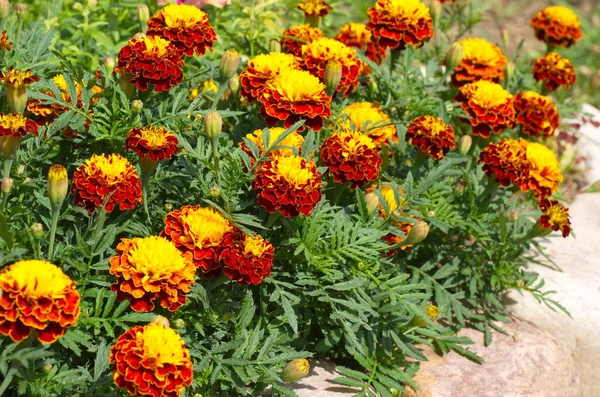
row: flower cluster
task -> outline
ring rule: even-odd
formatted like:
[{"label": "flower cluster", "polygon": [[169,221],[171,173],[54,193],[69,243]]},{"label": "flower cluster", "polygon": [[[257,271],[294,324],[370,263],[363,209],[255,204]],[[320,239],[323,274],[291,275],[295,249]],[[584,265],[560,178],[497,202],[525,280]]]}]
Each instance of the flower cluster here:
[{"label": "flower cluster", "polygon": [[324,33],[318,28],[312,27],[308,24],[302,25],[294,26],[285,30],[281,39],[281,46],[283,50],[297,57],[302,56],[302,46],[318,39],[325,37]]},{"label": "flower cluster", "polygon": [[368,136],[356,131],[349,131],[335,134],[324,141],[320,148],[320,156],[323,166],[327,167],[330,174],[335,182],[343,184],[350,183],[350,189],[354,189],[362,186],[377,179],[382,160],[378,153],[374,141]]},{"label": "flower cluster", "polygon": [[531,25],[535,32],[536,37],[550,45],[562,47],[569,47],[576,42],[582,37],[582,32],[580,28],[580,21],[576,14],[568,8],[561,6],[549,6],[538,13],[531,19]]},{"label": "flower cluster", "polygon": [[367,135],[380,147],[385,144],[390,140],[397,143],[398,139],[395,126],[391,119],[378,105],[368,102],[355,102],[341,110],[342,119],[338,125],[338,130],[355,130]]},{"label": "flower cluster", "polygon": [[503,54],[499,47],[481,38],[467,38],[458,43],[464,48],[464,54],[462,60],[455,68],[452,77],[453,84],[458,87],[480,80],[485,80],[492,81],[497,83],[504,78],[504,69],[507,62],[507,58]]},{"label": "flower cluster", "polygon": [[0,334],[10,337],[15,342],[20,342],[29,336],[32,331],[36,332],[38,340],[43,343],[52,343],[65,334],[68,328],[76,324],[80,311],[80,296],[75,287],[75,283],[56,266],[49,262],[38,260],[24,260],[5,267],[0,270]]},{"label": "flower cluster", "polygon": [[546,55],[536,60],[533,69],[533,76],[538,81],[542,81],[545,88],[554,91],[561,86],[567,88],[573,85],[576,79],[575,69],[569,60],[554,52],[551,52]]},{"label": "flower cluster", "polygon": [[267,54],[261,54],[250,60],[246,69],[239,75],[240,87],[240,95],[248,100],[249,103],[262,97],[268,83],[282,72],[292,69],[299,69],[299,63],[293,55],[281,53],[271,53]]},{"label": "flower cluster", "polygon": [[460,88],[455,101],[461,102],[461,106],[471,118],[469,121],[473,127],[472,130],[473,135],[480,136],[487,139],[491,134],[497,134],[508,128],[513,127],[515,118],[514,98],[499,84],[484,80],[480,80],[461,87]]},{"label": "flower cluster", "polygon": [[559,114],[557,109],[552,100],[548,97],[539,94],[533,91],[527,91],[516,94],[514,105],[516,112],[516,118],[515,120],[518,125],[522,125],[522,132],[527,135],[532,136],[541,136],[545,138],[551,137],[559,125]]},{"label": "flower cluster", "polygon": [[171,158],[177,151],[178,138],[171,132],[162,127],[147,126],[142,128],[135,128],[131,130],[125,142],[125,147],[129,150],[135,151],[141,159],[147,156],[153,161],[159,161]]},{"label": "flower cluster", "polygon": [[322,198],[321,188],[322,184],[321,175],[317,170],[315,163],[296,155],[279,156],[263,163],[256,169],[253,187],[258,204],[263,207],[270,213],[280,212],[286,218],[299,216],[300,212],[308,217]]},{"label": "flower cluster", "polygon": [[74,173],[71,191],[75,205],[83,206],[90,214],[105,203],[104,209],[110,213],[117,207],[122,211],[132,209],[142,202],[142,189],[141,182],[132,164],[125,158],[117,154],[109,155],[94,155],[78,167]]},{"label": "flower cluster", "polygon": [[242,285],[257,285],[261,283],[263,279],[269,276],[273,267],[274,249],[271,243],[265,240],[259,235],[252,236],[247,235],[240,231],[237,231],[230,245],[225,246],[220,256],[223,263],[223,272],[226,276]]},{"label": "flower cluster", "polygon": [[193,378],[193,367],[189,352],[180,336],[171,329],[155,323],[151,323],[144,326],[134,326],[118,337],[115,343],[110,350],[109,362],[113,373],[113,380],[118,387],[126,390],[132,396],[146,396],[179,397],[186,386],[190,386]]},{"label": "flower cluster", "polygon": [[[299,155],[305,138],[296,131],[292,131],[275,146],[278,148],[271,149],[268,154],[268,158],[272,158],[278,156],[294,155],[293,147],[298,155]],[[258,156],[262,155],[265,149],[273,145],[273,144],[282,134],[286,129],[278,127],[269,128],[269,142],[264,142],[264,130],[256,130],[252,133],[246,135],[246,138],[255,144],[259,148]],[[240,142],[239,147],[249,155],[252,156],[252,152],[245,142]]]},{"label": "flower cluster", "polygon": [[140,312],[151,312],[155,306],[153,301],[158,300],[162,307],[170,311],[174,311],[186,301],[185,294],[189,292],[195,277],[196,268],[192,260],[191,252],[182,253],[172,242],[160,237],[152,236],[145,238],[122,239],[116,249],[117,255],[110,259],[110,274],[116,277],[116,281],[112,286],[112,290],[117,292],[117,296],[120,301],[129,299],[133,310]]},{"label": "flower cluster", "polygon": [[571,231],[571,225],[569,217],[569,209],[564,207],[557,201],[554,200],[542,199],[539,204],[541,210],[543,214],[539,220],[539,224],[544,228],[551,229],[555,231],[561,231],[562,235],[564,238],[568,237]]},{"label": "flower cluster", "polygon": [[443,159],[449,150],[457,148],[454,133],[452,127],[444,123],[442,119],[428,115],[416,118],[409,126],[406,132],[405,137],[407,141],[416,146],[424,153],[437,160]]}]

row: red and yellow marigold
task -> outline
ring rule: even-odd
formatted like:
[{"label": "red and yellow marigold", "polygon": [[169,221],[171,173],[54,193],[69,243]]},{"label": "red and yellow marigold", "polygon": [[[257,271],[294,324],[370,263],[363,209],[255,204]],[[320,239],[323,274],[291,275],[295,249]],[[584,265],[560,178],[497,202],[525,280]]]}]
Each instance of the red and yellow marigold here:
[{"label": "red and yellow marigold", "polygon": [[8,39],[5,31],[2,31],[2,34],[0,38],[0,50],[5,51],[12,51],[13,49],[12,45]]},{"label": "red and yellow marigold", "polygon": [[355,130],[367,135],[380,147],[385,144],[390,140],[394,142],[398,141],[395,125],[391,119],[378,105],[368,102],[355,102],[341,110],[340,113],[342,118],[338,124],[338,131],[343,130]]},{"label": "red and yellow marigold", "polygon": [[540,136],[545,138],[553,136],[555,131],[559,125],[559,113],[554,103],[549,97],[541,95],[533,91],[527,91],[516,94],[514,105],[516,112],[516,123],[522,126],[522,132],[527,135],[532,136]]},{"label": "red and yellow marigold", "polygon": [[221,263],[219,259],[222,250],[231,243],[235,229],[233,225],[219,212],[215,208],[198,206],[186,206],[168,213],[165,219],[165,227],[160,235],[173,242],[178,249],[184,253],[191,252],[194,265],[201,270],[205,277],[219,276],[221,269]]},{"label": "red and yellow marigold", "polygon": [[503,54],[499,47],[481,38],[467,38],[458,43],[464,48],[464,54],[461,62],[455,68],[452,77],[453,84],[458,87],[480,80],[485,80],[492,81],[497,83],[504,78],[504,72],[505,66],[508,60]]},{"label": "red and yellow marigold", "polygon": [[139,89],[143,91],[153,88],[156,92],[167,91],[181,82],[183,78],[183,62],[177,49],[173,43],[159,36],[143,36],[143,37],[131,39],[120,51],[118,58],[119,71],[126,74],[126,78]]},{"label": "red and yellow marigold", "polygon": [[531,165],[527,155],[528,149],[526,140],[521,139],[517,140],[507,139],[502,139],[496,143],[490,143],[480,154],[479,162],[483,164],[483,172],[490,178],[495,177],[495,181],[502,186],[509,186],[511,182],[525,191],[529,191],[529,185],[531,169]]},{"label": "red and yellow marigold", "polygon": [[166,6],[149,19],[147,23],[148,28],[147,33],[148,36],[158,36],[171,42],[176,48],[178,53],[182,56],[192,56],[194,52],[198,55],[203,55],[208,49],[212,49],[213,45],[217,40],[217,36],[208,19],[208,15],[194,5],[179,4]]},{"label": "red and yellow marigold", "polygon": [[117,254],[110,259],[110,274],[117,278],[111,289],[116,292],[119,302],[128,299],[133,310],[139,312],[152,312],[155,306],[154,301],[158,301],[162,307],[170,311],[176,311],[186,300],[186,293],[190,292],[191,286],[194,281],[196,268],[192,260],[192,252],[182,253],[172,242],[162,237],[153,236],[145,238],[122,239],[116,248]]},{"label": "red and yellow marigold", "polygon": [[239,75],[240,89],[240,94],[250,102],[260,98],[265,90],[267,83],[284,71],[292,69],[299,69],[299,63],[292,54],[276,53],[268,53],[259,55],[250,60],[246,69]]},{"label": "red and yellow marigold", "polygon": [[142,202],[142,189],[141,182],[133,165],[125,158],[117,154],[103,155],[93,155],[76,169],[73,178],[71,188],[74,204],[84,207],[90,214],[95,208],[100,208],[106,199],[104,210],[110,213],[117,207],[123,211],[132,209]]},{"label": "red and yellow marigold", "polygon": [[368,10],[370,20],[367,24],[367,28],[371,31],[375,40],[384,48],[388,47],[400,50],[405,49],[407,45],[411,45],[417,48],[420,47],[434,35],[433,26],[433,22],[428,8],[419,0],[378,0],[376,4]]},{"label": "red and yellow marigold", "polygon": [[362,66],[362,62],[356,55],[355,50],[334,39],[322,38],[302,46],[302,69],[306,70],[323,81],[325,69],[329,61],[337,61],[341,64],[342,70],[342,76],[336,91],[346,96],[350,95],[358,85],[358,79]]},{"label": "red and yellow marigold", "polygon": [[281,44],[282,50],[299,58],[302,54],[302,46],[315,40],[325,37],[324,33],[318,28],[312,27],[308,24],[302,25],[294,26],[284,31],[283,36],[281,39]]},{"label": "red and yellow marigold", "polygon": [[299,120],[306,120],[304,125],[314,130],[319,130],[323,127],[323,123],[330,115],[331,98],[327,95],[325,85],[320,82],[318,78],[305,71],[289,69],[280,71],[282,72],[267,83],[264,93],[260,98],[261,105],[260,113],[271,127],[281,120],[285,128],[290,127]]},{"label": "red and yellow marigold", "polygon": [[21,138],[26,136],[28,134],[38,135],[38,125],[33,121],[17,113],[5,114],[0,114],[0,137],[5,136],[9,136]]},{"label": "red and yellow marigold", "polygon": [[141,128],[135,128],[131,130],[124,144],[128,150],[132,150],[137,153],[140,158],[147,156],[154,161],[159,161],[168,159],[177,152],[178,139],[174,134],[163,127],[158,127],[149,126]]},{"label": "red and yellow marigold", "polygon": [[469,121],[473,127],[472,130],[473,135],[480,136],[487,138],[492,134],[497,134],[514,125],[515,118],[514,99],[501,85],[489,81],[481,80],[460,87],[455,101],[462,102],[462,107],[471,118]]},{"label": "red and yellow marigold", "polygon": [[[267,157],[272,158],[278,156],[294,155],[293,147],[298,155],[300,152],[305,139],[298,132],[293,131],[277,144],[278,149],[271,149]],[[286,129],[278,127],[269,128],[269,141],[267,145],[264,141],[264,130],[257,129],[252,133],[245,136],[248,140],[253,142],[258,147],[259,151],[258,156],[262,155],[266,147],[274,146],[272,145],[281,135]],[[244,141],[239,143],[240,148],[250,156],[253,154]]]},{"label": "red and yellow marigold", "polygon": [[531,25],[535,32],[536,37],[550,45],[562,47],[568,47],[578,41],[582,36],[581,25],[578,17],[571,9],[561,6],[550,6],[537,13],[531,20]]},{"label": "red and yellow marigold", "polygon": [[564,238],[568,237],[571,231],[571,225],[569,215],[569,209],[563,206],[557,201],[554,200],[542,199],[539,204],[540,208],[543,213],[538,222],[543,228],[550,229],[561,232]]},{"label": "red and yellow marigold", "polygon": [[304,12],[305,17],[316,16],[325,16],[333,8],[323,0],[301,0],[295,7]]},{"label": "red and yellow marigold", "polygon": [[[377,41],[372,39],[371,31],[368,30],[365,24],[359,23],[348,23],[340,28],[334,39],[346,44],[346,46],[356,48],[360,50],[365,50],[365,54],[369,59],[378,64],[381,64],[386,55],[386,49],[380,46]],[[367,65],[363,65],[363,68],[367,68]]]},{"label": "red and yellow marigold", "polygon": [[529,188],[534,191],[536,197],[544,198],[549,196],[558,189],[558,185],[564,180],[560,168],[559,163],[554,152],[545,145],[533,142],[527,142],[527,159],[530,164],[529,183]]},{"label": "red and yellow marigold", "polygon": [[[389,184],[385,184],[380,187],[380,191],[387,205],[387,210],[381,202],[379,205],[379,215],[383,218],[387,218],[392,215],[398,217],[400,216],[412,218],[412,217],[402,212],[405,202],[404,196],[405,192],[399,188],[395,188]],[[382,238],[383,241],[390,245],[394,245],[402,243],[408,236],[413,227],[413,223],[405,221],[394,220],[392,224],[396,228],[405,236],[403,237],[393,233],[389,233]],[[411,244],[400,247],[401,250],[406,252],[410,250],[413,245]],[[386,253],[388,256],[395,255],[396,250],[391,250]]]},{"label": "red and yellow marigold", "polygon": [[323,166],[327,167],[330,175],[335,182],[343,184],[350,183],[350,189],[363,186],[367,183],[375,180],[378,178],[382,160],[378,153],[376,144],[369,136],[356,131],[349,131],[335,134],[324,141],[320,148],[320,156]]},{"label": "red and yellow marigold", "polygon": [[156,323],[150,323],[144,326],[135,326],[129,329],[119,336],[110,351],[109,361],[113,374],[113,380],[118,387],[126,390],[131,396],[174,397],[179,397],[186,387],[191,385],[193,377],[193,367],[189,352],[180,336],[173,330]]},{"label": "red and yellow marigold", "polygon": [[0,334],[10,337],[15,342],[20,342],[29,336],[32,331],[36,332],[37,339],[43,343],[53,343],[66,333],[67,329],[75,324],[80,313],[80,296],[75,287],[75,283],[56,266],[49,262],[38,260],[24,260],[5,267],[0,270]]},{"label": "red and yellow marigold", "polygon": [[34,82],[39,81],[39,77],[32,75],[32,71],[29,69],[22,71],[9,67],[6,73],[0,72],[0,80],[4,82],[7,87],[7,91],[12,90],[20,90],[26,88],[26,86]]},{"label": "red and yellow marigold", "polygon": [[261,283],[263,279],[269,276],[273,267],[274,249],[271,243],[265,240],[260,235],[250,236],[238,230],[233,240],[233,244],[226,246],[222,252],[220,257],[223,263],[223,272],[226,276],[242,285],[246,285],[250,284],[257,285]]},{"label": "red and yellow marigold", "polygon": [[533,69],[533,76],[538,81],[542,81],[545,88],[554,91],[561,86],[567,88],[571,86],[575,83],[576,77],[575,69],[569,60],[560,56],[558,53],[551,52],[535,61]]},{"label": "red and yellow marigold", "polygon": [[309,217],[312,211],[322,198],[321,188],[322,184],[321,177],[313,160],[309,161],[297,155],[288,156],[278,156],[268,161],[264,162],[256,169],[253,184],[253,188],[259,205],[263,207],[270,213],[280,212],[286,218],[297,216],[301,213]]},{"label": "red and yellow marigold", "polygon": [[408,127],[405,137],[407,141],[416,146],[424,153],[437,160],[443,159],[449,150],[456,148],[456,141],[452,127],[444,123],[442,119],[428,115],[416,118]]}]

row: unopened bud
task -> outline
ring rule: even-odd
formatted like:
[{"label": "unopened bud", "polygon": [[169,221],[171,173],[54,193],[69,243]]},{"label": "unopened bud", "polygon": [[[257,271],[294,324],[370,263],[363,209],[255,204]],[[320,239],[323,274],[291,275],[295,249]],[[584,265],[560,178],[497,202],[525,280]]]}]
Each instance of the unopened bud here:
[{"label": "unopened bud", "polygon": [[308,360],[304,359],[295,359],[288,364],[280,374],[281,381],[288,383],[297,381],[303,378],[309,373],[310,367]]},{"label": "unopened bud", "polygon": [[508,217],[509,221],[514,222],[516,222],[518,219],[519,214],[518,211],[514,210],[516,211],[511,211],[508,215]]},{"label": "unopened bud", "polygon": [[464,181],[461,179],[462,180],[458,180],[455,185],[455,190],[458,192],[463,192],[466,186]]},{"label": "unopened bud", "polygon": [[185,326],[185,321],[183,319],[179,318],[174,321],[173,327],[176,329],[183,329]]},{"label": "unopened bud", "polygon": [[21,164],[21,165],[18,166],[17,171],[17,175],[22,175],[24,173],[25,167],[25,166]]},{"label": "unopened bud", "polygon": [[526,284],[524,280],[520,279],[518,280],[517,280],[516,284],[518,288],[524,288]]},{"label": "unopened bud", "polygon": [[222,119],[221,115],[217,112],[211,112],[204,117],[204,130],[207,137],[211,139],[217,139],[221,135],[222,131]]},{"label": "unopened bud", "polygon": [[378,85],[375,79],[370,78],[368,82],[368,86],[369,92],[371,95],[375,95],[378,89]]},{"label": "unopened bud", "polygon": [[103,65],[105,66],[107,73],[107,75],[111,75],[112,74],[115,67],[115,61],[114,57],[105,57],[103,61]]},{"label": "unopened bud", "polygon": [[464,47],[459,43],[453,43],[446,57],[446,67],[450,70],[454,70],[461,62],[464,56]]},{"label": "unopened bud", "polygon": [[240,57],[237,51],[233,50],[227,50],[222,56],[219,69],[220,77],[225,80],[231,79],[237,72],[239,65],[240,61]]},{"label": "unopened bud", "polygon": [[47,180],[48,196],[52,207],[60,207],[65,199],[68,191],[68,175],[65,167],[61,165],[55,164],[50,167],[48,174]]},{"label": "unopened bud", "polygon": [[442,12],[442,3],[438,0],[432,0],[430,6],[430,13],[432,18],[434,22],[438,22],[441,16]]},{"label": "unopened bud", "polygon": [[514,75],[515,70],[515,66],[514,63],[509,61],[509,62],[506,63],[504,71],[506,81],[510,81]]},{"label": "unopened bud", "polygon": [[221,192],[219,187],[217,186],[212,186],[210,189],[209,194],[211,198],[216,198],[220,196]]},{"label": "unopened bud", "polygon": [[53,365],[49,363],[46,363],[43,367],[43,371],[45,374],[49,374],[52,370],[53,369]]},{"label": "unopened bud", "polygon": [[9,1],[7,0],[0,0],[0,19],[5,19],[9,14]]},{"label": "unopened bud", "polygon": [[132,113],[135,115],[139,114],[143,109],[144,105],[142,101],[137,99],[131,102],[131,105]]},{"label": "unopened bud", "polygon": [[427,236],[429,232],[429,225],[425,222],[419,219],[412,227],[405,241],[404,240],[405,245],[411,245],[416,244],[424,240]]},{"label": "unopened bud", "polygon": [[460,138],[458,145],[458,149],[459,153],[464,154],[468,153],[472,145],[472,137],[469,135],[465,135]]},{"label": "unopened bud", "polygon": [[173,206],[171,203],[166,203],[164,206],[165,211],[169,212],[173,210],[174,207]]},{"label": "unopened bud", "polygon": [[170,324],[168,319],[165,317],[161,315],[156,315],[151,321],[151,323],[153,323],[161,325],[166,328],[170,328]]},{"label": "unopened bud", "polygon": [[9,194],[11,191],[13,187],[14,181],[12,178],[3,178],[1,184],[1,191],[5,194]]},{"label": "unopened bud", "polygon": [[26,14],[27,10],[27,5],[22,3],[17,3],[15,6],[15,10],[18,15],[22,15]]},{"label": "unopened bud", "polygon": [[378,196],[376,194],[372,193],[368,193],[365,195],[366,207],[369,214],[370,214],[377,210],[379,206],[380,201]]},{"label": "unopened bud", "polygon": [[438,318],[439,314],[439,310],[437,306],[433,305],[429,305],[426,309],[426,314],[431,320],[435,320]]},{"label": "unopened bud", "polygon": [[281,52],[281,43],[279,39],[274,38],[270,40],[269,45],[269,51],[272,53],[277,52]]},{"label": "unopened bud", "polygon": [[83,6],[80,2],[77,2],[73,3],[73,4],[72,8],[77,11],[81,11],[83,10]]},{"label": "unopened bud", "polygon": [[236,73],[230,80],[229,79],[228,86],[230,90],[233,95],[237,95],[237,94],[239,90],[240,83],[239,82],[239,78]]},{"label": "unopened bud", "polygon": [[506,48],[509,46],[510,42],[509,38],[509,34],[508,29],[505,28],[501,30],[501,39],[504,46]]},{"label": "unopened bud", "polygon": [[43,237],[44,231],[43,225],[40,223],[35,223],[31,225],[30,229],[32,233],[35,238],[39,238]]},{"label": "unopened bud", "polygon": [[332,60],[327,63],[325,68],[324,75],[324,83],[327,88],[327,92],[331,97],[339,85],[342,75],[342,66],[340,62],[336,60]]},{"label": "unopened bud", "polygon": [[97,0],[88,0],[88,2],[87,3],[89,8],[95,8],[97,5]]},{"label": "unopened bud", "polygon": [[150,18],[148,5],[144,4],[141,4],[137,6],[137,15],[140,22],[140,23],[145,25],[149,19]]}]

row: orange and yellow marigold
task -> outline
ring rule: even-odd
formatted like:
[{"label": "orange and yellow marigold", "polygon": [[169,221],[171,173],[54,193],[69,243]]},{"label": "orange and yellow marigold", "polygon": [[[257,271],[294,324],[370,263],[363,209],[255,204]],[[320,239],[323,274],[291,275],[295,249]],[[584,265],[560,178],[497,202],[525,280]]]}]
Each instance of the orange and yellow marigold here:
[{"label": "orange and yellow marigold", "polygon": [[497,83],[504,78],[504,69],[508,60],[503,54],[499,47],[481,38],[467,38],[458,43],[464,48],[464,54],[462,60],[455,68],[452,77],[452,81],[455,86],[459,87],[466,84],[480,80],[489,80]]},{"label": "orange and yellow marigold", "polygon": [[269,276],[273,267],[274,248],[271,243],[265,240],[260,235],[250,236],[238,230],[232,244],[225,247],[220,256],[223,263],[223,272],[226,276],[242,285],[246,285],[250,284],[257,285],[261,283],[263,279]]},{"label": "orange and yellow marigold", "polygon": [[567,88],[573,85],[576,79],[575,69],[569,60],[554,52],[551,52],[535,61],[533,69],[533,76],[538,81],[542,81],[545,88],[554,91],[561,86]]},{"label": "orange and yellow marigold", "polygon": [[318,28],[312,27],[308,24],[302,25],[294,26],[284,31],[283,36],[281,39],[281,49],[299,58],[302,54],[302,46],[315,40],[325,37],[324,33]]},{"label": "orange and yellow marigold", "polygon": [[131,130],[124,144],[128,150],[132,150],[137,153],[140,158],[147,156],[153,161],[159,161],[171,158],[172,155],[177,152],[178,138],[171,132],[162,127],[147,126],[142,128],[135,128]]},{"label": "orange and yellow marigold", "polygon": [[68,328],[76,324],[80,311],[80,296],[75,287],[75,283],[56,266],[49,262],[37,260],[24,260],[5,267],[0,270],[0,334],[10,337],[15,342],[20,342],[29,336],[32,331],[36,331],[37,339],[43,343],[52,343],[65,334]]},{"label": "orange and yellow marigold", "polygon": [[268,82],[277,76],[283,71],[294,69],[299,69],[299,63],[292,54],[276,53],[268,53],[259,55],[250,60],[246,69],[239,75],[240,89],[240,94],[250,102],[260,98],[265,90]]},{"label": "orange and yellow marigold", "polygon": [[522,132],[527,135],[532,136],[541,136],[545,138],[552,136],[559,125],[559,114],[557,109],[553,102],[549,97],[541,95],[533,91],[527,91],[516,94],[514,105],[516,112],[516,123],[522,126]]},{"label": "orange and yellow marigold", "polygon": [[571,9],[561,6],[550,6],[537,13],[531,20],[531,25],[535,32],[537,38],[553,46],[568,47],[578,41],[582,36],[582,32],[580,28],[580,22],[578,17]]},{"label": "orange and yellow marigold", "polygon": [[424,153],[437,160],[443,159],[449,150],[456,148],[456,141],[452,127],[444,123],[442,119],[428,115],[416,118],[409,126],[406,132],[405,137],[407,141],[416,146]]},{"label": "orange and yellow marigold", "polygon": [[396,128],[391,119],[378,105],[368,102],[356,102],[342,109],[340,113],[342,117],[338,126],[338,130],[355,130],[367,135],[380,147],[385,144],[390,140],[394,142],[398,141],[396,132]]},{"label": "orange and yellow marigold", "polygon": [[535,197],[544,198],[549,196],[558,189],[558,185],[562,182],[563,178],[557,158],[553,151],[543,144],[532,142],[527,142],[527,158],[530,165],[529,182],[529,188],[534,191]]}]

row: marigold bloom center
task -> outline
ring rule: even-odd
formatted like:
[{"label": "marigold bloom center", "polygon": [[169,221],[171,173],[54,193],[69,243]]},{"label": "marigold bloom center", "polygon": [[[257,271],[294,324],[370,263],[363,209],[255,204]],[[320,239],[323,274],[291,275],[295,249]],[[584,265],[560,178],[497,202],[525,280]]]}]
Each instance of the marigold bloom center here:
[{"label": "marigold bloom center", "polygon": [[13,131],[17,131],[21,128],[26,128],[26,119],[22,117],[18,114],[14,113],[15,114],[8,114],[0,116],[0,125],[7,129],[9,129]]},{"label": "marigold bloom center", "polygon": [[165,23],[167,27],[185,27],[192,25],[201,20],[207,15],[197,7],[195,6],[183,4],[177,5],[169,5],[160,10],[164,17]]},{"label": "marigold bloom center", "polygon": [[475,88],[470,99],[476,104],[484,108],[496,107],[505,103],[513,97],[501,86],[502,85],[487,81],[479,81],[473,84]]},{"label": "marigold bloom center", "polygon": [[502,56],[492,44],[485,40],[480,38],[468,38],[459,42],[463,46],[464,52],[464,59],[474,60],[482,64],[496,64],[502,62]]},{"label": "marigold bloom center", "polygon": [[[348,157],[356,153],[357,151],[367,149],[374,149],[375,145],[374,141],[367,135],[357,132],[346,132],[339,135],[343,144],[343,151],[342,153],[344,157]],[[346,138],[351,137],[348,139]]]},{"label": "marigold bloom center", "polygon": [[551,6],[544,9],[543,13],[549,18],[555,21],[564,26],[579,28],[580,26],[580,21],[576,14],[570,9],[566,7],[560,6]]},{"label": "marigold bloom center", "polygon": [[309,48],[312,56],[318,59],[327,59],[350,58],[355,57],[355,51],[344,44],[336,40],[327,38],[321,38],[303,46],[303,52],[306,52],[305,48]]},{"label": "marigold bloom center", "polygon": [[399,16],[408,17],[410,16],[411,19],[416,20],[429,17],[429,9],[419,0],[389,0],[386,2],[384,2],[384,9],[393,17]]},{"label": "marigold bloom center", "polygon": [[184,365],[187,360],[181,347],[181,338],[176,332],[169,328],[166,328],[161,325],[153,323],[150,323],[143,328],[141,332],[136,333],[136,339],[137,345],[141,347],[144,353],[144,358],[154,358],[156,367],[164,366],[162,364]]},{"label": "marigold bloom center", "polygon": [[183,221],[188,225],[190,233],[194,239],[195,244],[202,247],[206,247],[205,241],[208,240],[213,245],[218,245],[226,233],[232,230],[230,223],[219,213],[215,210],[211,208],[198,208],[189,212],[183,217]]},{"label": "marigold bloom center", "polygon": [[74,283],[71,279],[63,273],[61,269],[49,262],[37,260],[26,260],[15,263],[10,267],[10,271],[0,272],[0,284],[13,284],[28,297],[35,298],[46,297],[51,296],[55,298],[65,296],[65,292]]},{"label": "marigold bloom center", "polygon": [[160,128],[150,127],[145,128],[141,129],[141,139],[147,141],[147,146],[154,148],[159,148],[163,146],[167,143],[167,137],[171,134],[165,133],[164,129]]},{"label": "marigold bloom center", "polygon": [[311,100],[320,97],[326,87],[320,82],[318,78],[304,71],[296,70],[289,70],[274,78],[271,83],[272,87],[284,98],[282,99],[292,102],[297,102],[307,100]]},{"label": "marigold bloom center", "polygon": [[545,213],[549,218],[549,223],[552,224],[561,225],[569,223],[569,219],[568,212],[561,206],[557,205],[553,205],[546,209]]},{"label": "marigold bloom center", "polygon": [[244,254],[253,256],[260,257],[270,246],[259,234],[254,237],[247,235],[244,241]]},{"label": "marigold bloom center", "polygon": [[146,275],[152,279],[160,279],[182,270],[186,265],[185,261],[180,252],[173,243],[161,237],[152,236],[147,238],[139,239],[134,240],[134,246],[128,252],[128,261],[134,266],[137,271]]},{"label": "marigold bloom center", "polygon": [[274,171],[289,183],[298,186],[305,184],[314,176],[309,169],[302,167],[303,158],[299,156],[285,156],[287,157],[279,156],[275,164]]},{"label": "marigold bloom center", "polygon": [[85,167],[86,174],[90,176],[94,174],[96,167],[102,173],[108,185],[114,185],[120,183],[123,179],[128,169],[127,167],[129,163],[127,159],[113,154],[107,157],[95,155],[93,155],[90,159],[86,160]]},{"label": "marigold bloom center", "polygon": [[281,70],[292,69],[296,68],[296,60],[292,54],[278,53],[271,53],[267,54],[262,54],[257,56],[250,61],[250,66],[261,74],[272,76],[279,74]]},{"label": "marigold bloom center", "polygon": [[10,83],[14,88],[18,89],[23,86],[26,86],[25,80],[26,80],[32,77],[32,74],[30,70],[24,72],[19,70],[13,69],[9,69],[6,75],[6,81]]},{"label": "marigold bloom center", "polygon": [[162,38],[158,36],[146,36],[142,38],[142,39],[146,47],[144,51],[145,54],[150,55],[156,56],[160,58],[164,56],[164,55],[168,53],[168,47],[170,43],[169,41]]}]

